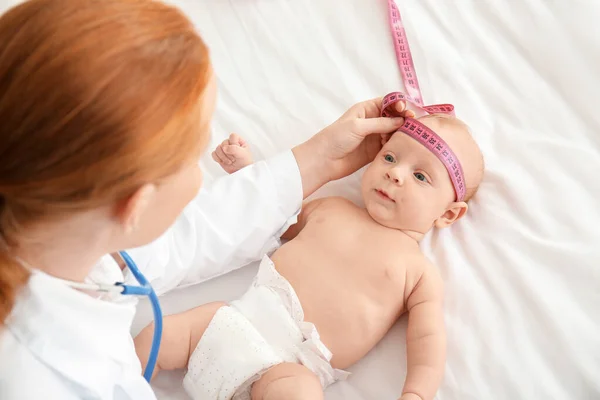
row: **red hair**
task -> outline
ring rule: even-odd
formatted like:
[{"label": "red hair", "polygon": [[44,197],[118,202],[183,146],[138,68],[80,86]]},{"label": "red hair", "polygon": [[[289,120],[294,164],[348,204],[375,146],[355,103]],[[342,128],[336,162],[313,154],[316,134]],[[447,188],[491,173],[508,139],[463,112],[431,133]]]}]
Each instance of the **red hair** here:
[{"label": "red hair", "polygon": [[0,237],[0,326],[12,310],[19,289],[27,280],[28,272],[10,256],[9,249],[18,242],[20,230],[30,224],[67,212],[92,209],[126,198],[142,185],[171,175],[198,156],[207,138],[201,137],[201,123],[210,117],[201,115],[201,99],[211,75],[208,51],[189,20],[178,10],[156,1],[144,0],[32,0],[10,9],[0,20]]}]

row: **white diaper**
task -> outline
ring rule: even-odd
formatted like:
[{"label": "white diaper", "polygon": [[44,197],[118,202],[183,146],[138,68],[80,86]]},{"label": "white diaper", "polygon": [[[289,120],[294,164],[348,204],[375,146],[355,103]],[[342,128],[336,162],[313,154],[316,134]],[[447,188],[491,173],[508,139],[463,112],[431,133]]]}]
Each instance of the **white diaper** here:
[{"label": "white diaper", "polygon": [[316,374],[324,388],[338,380],[346,379],[348,372],[335,369],[330,365],[332,354],[322,342],[314,325],[304,321],[304,315],[299,299],[289,282],[276,271],[272,261],[266,255],[262,260],[258,273],[251,286],[241,298],[218,310],[190,358],[186,375],[183,382],[185,390],[193,399],[212,400],[250,400],[251,385],[272,366],[285,362],[302,364]]}]

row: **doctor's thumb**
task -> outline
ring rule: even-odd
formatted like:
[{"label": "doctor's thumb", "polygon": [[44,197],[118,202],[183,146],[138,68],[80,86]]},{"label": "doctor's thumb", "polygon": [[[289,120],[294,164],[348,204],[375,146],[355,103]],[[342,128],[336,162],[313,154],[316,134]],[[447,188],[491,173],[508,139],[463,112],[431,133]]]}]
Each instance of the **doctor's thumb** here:
[{"label": "doctor's thumb", "polygon": [[391,118],[385,117],[379,117],[377,118],[371,118],[361,119],[357,121],[357,133],[366,136],[372,134],[383,134],[395,132],[399,128],[404,124],[404,118],[402,117]]}]

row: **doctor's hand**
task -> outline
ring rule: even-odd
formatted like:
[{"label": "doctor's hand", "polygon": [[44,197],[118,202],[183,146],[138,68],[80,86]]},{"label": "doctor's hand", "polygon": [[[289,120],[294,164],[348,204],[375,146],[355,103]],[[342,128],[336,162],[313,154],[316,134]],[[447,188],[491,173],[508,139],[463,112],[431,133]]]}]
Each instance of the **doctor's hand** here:
[{"label": "doctor's hand", "polygon": [[305,198],[324,184],[332,180],[339,179],[351,174],[373,160],[391,133],[395,132],[404,122],[404,116],[415,116],[411,111],[407,111],[405,103],[400,102],[395,105],[397,117],[391,118],[380,117],[382,98],[378,98],[356,104],[343,114],[340,118],[305,142],[294,148],[293,152],[300,170]]},{"label": "doctor's hand", "polygon": [[404,393],[400,399],[401,400],[423,400],[419,395],[411,393]]}]

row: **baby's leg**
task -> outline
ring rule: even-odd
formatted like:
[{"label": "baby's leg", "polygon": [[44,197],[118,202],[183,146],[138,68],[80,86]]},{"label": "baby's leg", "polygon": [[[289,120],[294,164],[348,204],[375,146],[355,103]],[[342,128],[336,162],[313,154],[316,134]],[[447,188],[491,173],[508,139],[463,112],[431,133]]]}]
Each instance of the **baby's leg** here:
[{"label": "baby's leg", "polygon": [[320,382],[316,375],[303,365],[290,363],[283,363],[270,368],[258,381],[253,384],[251,395],[253,400],[324,400],[323,390]]},{"label": "baby's leg", "polygon": [[[221,302],[215,302],[200,306],[182,313],[164,317],[162,339],[156,367],[153,376],[160,370],[171,370],[185,368],[191,355],[218,309],[227,304]],[[134,340],[136,352],[144,370],[148,361],[154,328],[154,322],[143,329]]]}]

